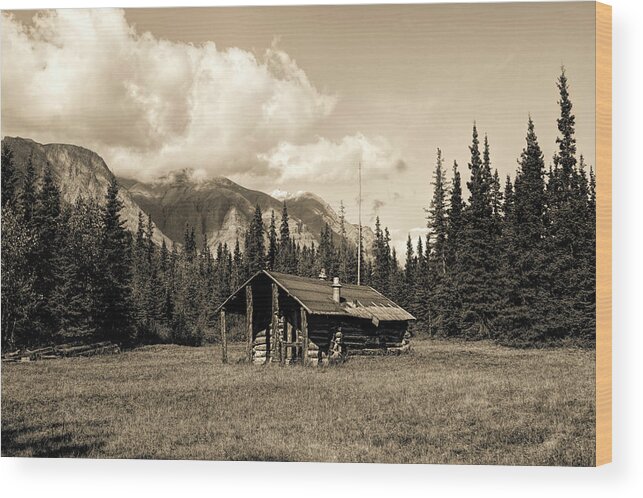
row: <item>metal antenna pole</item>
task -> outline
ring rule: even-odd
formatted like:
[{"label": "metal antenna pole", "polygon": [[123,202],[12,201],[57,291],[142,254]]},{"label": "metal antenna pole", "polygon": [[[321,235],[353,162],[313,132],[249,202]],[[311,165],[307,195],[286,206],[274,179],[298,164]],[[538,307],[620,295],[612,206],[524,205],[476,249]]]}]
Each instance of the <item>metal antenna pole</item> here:
[{"label": "metal antenna pole", "polygon": [[361,285],[361,267],[362,245],[362,235],[361,212],[362,195],[361,176],[361,160],[358,164],[358,182],[359,186],[358,207],[358,252],[357,275],[357,285]]}]

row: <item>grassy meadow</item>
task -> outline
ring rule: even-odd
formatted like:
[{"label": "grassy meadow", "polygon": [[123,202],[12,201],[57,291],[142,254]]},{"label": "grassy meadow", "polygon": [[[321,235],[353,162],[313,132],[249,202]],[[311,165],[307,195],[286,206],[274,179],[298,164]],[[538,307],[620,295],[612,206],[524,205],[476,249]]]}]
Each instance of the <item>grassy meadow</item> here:
[{"label": "grassy meadow", "polygon": [[229,352],[231,364],[221,365],[218,347],[193,348],[169,345],[145,347],[112,356],[66,359],[2,365],[2,456],[302,461],[593,466],[595,456],[594,351],[574,349],[518,350],[485,343],[415,341],[413,354],[400,357],[355,357],[342,366],[329,368],[253,366],[233,361],[243,355],[242,346],[234,345]]}]

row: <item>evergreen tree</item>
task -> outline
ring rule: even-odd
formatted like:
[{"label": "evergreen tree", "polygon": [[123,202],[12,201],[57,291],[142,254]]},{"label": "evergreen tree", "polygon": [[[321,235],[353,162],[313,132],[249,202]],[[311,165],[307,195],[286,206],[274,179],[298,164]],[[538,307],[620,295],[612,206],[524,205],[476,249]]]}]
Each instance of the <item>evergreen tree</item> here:
[{"label": "evergreen tree", "polygon": [[370,272],[372,285],[377,290],[385,295],[389,294],[390,272],[390,254],[388,229],[382,231],[380,220],[378,215],[375,224],[375,238],[372,249],[373,255],[372,268]]},{"label": "evergreen tree", "polygon": [[97,332],[103,312],[101,291],[104,277],[103,256],[100,235],[103,229],[103,211],[97,203],[84,200],[80,197],[73,205],[64,210],[61,216],[64,220],[61,224],[65,229],[61,230],[60,257],[59,261],[60,273],[60,282],[56,289],[54,300],[58,309],[59,327],[57,340],[64,342],[71,340],[83,340],[89,342],[98,337]]},{"label": "evergreen tree", "polygon": [[445,318],[445,302],[447,263],[447,193],[445,183],[445,174],[441,151],[438,147],[436,166],[433,178],[433,196],[428,210],[427,225],[428,229],[427,246],[431,248],[427,253],[430,263],[430,271],[426,295],[428,300],[427,309],[430,317],[424,317],[430,327],[431,333],[436,334],[443,334],[443,322]]},{"label": "evergreen tree", "polygon": [[460,318],[460,329],[464,335],[473,338],[491,337],[493,329],[493,320],[496,314],[497,292],[494,285],[496,264],[491,220],[492,212],[490,189],[490,166],[488,142],[485,137],[485,150],[483,162],[480,158],[478,134],[474,123],[471,148],[471,157],[469,168],[472,176],[467,184],[470,192],[469,202],[463,214],[464,222],[461,242],[458,246],[456,257],[456,271],[457,285],[462,303]]},{"label": "evergreen tree", "polygon": [[550,304],[546,296],[547,282],[546,262],[548,258],[544,244],[545,230],[546,199],[544,178],[545,174],[543,155],[537,139],[533,122],[530,116],[528,123],[526,145],[519,160],[519,167],[513,189],[509,177],[507,181],[504,207],[505,225],[503,236],[503,263],[501,277],[498,284],[503,286],[503,300],[497,325],[498,338],[503,341],[518,342],[528,342],[544,339],[546,314]]},{"label": "evergreen tree", "polygon": [[277,238],[275,216],[274,209],[271,214],[271,222],[269,228],[269,243],[267,255],[267,268],[271,270],[275,269],[276,262],[278,253]]},{"label": "evergreen tree", "polygon": [[250,226],[246,236],[245,259],[248,275],[250,276],[261,270],[265,267],[264,229],[261,209],[258,203],[255,208],[255,212]]},{"label": "evergreen tree", "polygon": [[41,327],[42,342],[46,342],[57,333],[58,323],[58,318],[54,301],[54,293],[59,280],[59,262],[60,232],[59,219],[61,211],[60,193],[53,177],[51,167],[47,163],[42,180],[42,184],[36,195],[36,202],[33,208],[33,227],[35,231],[36,243],[33,254],[33,266],[35,278],[34,289],[37,294],[39,301],[33,323]]},{"label": "evergreen tree", "polygon": [[13,156],[13,153],[7,144],[3,143],[1,149],[1,172],[0,176],[1,182],[1,204],[3,208],[14,202],[16,195],[18,178]]},{"label": "evergreen tree", "polygon": [[35,237],[32,231],[28,230],[22,221],[22,216],[15,207],[10,205],[3,207],[1,220],[2,232],[1,242],[2,258],[0,259],[2,268],[1,291],[1,317],[2,349],[11,351],[18,347],[36,344],[36,338],[32,336],[31,322],[37,302],[37,298],[34,288],[34,276],[28,263],[28,255],[32,253],[35,247]]},{"label": "evergreen tree", "polygon": [[279,235],[279,249],[278,251],[277,266],[278,271],[286,273],[292,273],[296,271],[296,266],[293,246],[290,234],[289,225],[289,217],[286,203],[284,200],[283,204]]},{"label": "evergreen tree", "polygon": [[23,179],[22,186],[19,196],[19,211],[26,226],[31,226],[33,219],[33,211],[37,200],[36,191],[36,171],[33,162],[33,158],[30,154]]},{"label": "evergreen tree", "polygon": [[239,239],[236,239],[234,251],[233,255],[232,274],[232,287],[236,289],[241,286],[241,285],[247,278],[246,266],[243,260],[243,254],[240,247]]},{"label": "evergreen tree", "polygon": [[404,268],[404,285],[399,295],[400,304],[404,309],[411,310],[413,301],[413,290],[415,285],[416,269],[416,258],[414,255],[413,245],[410,233],[407,238],[406,251],[406,256]]},{"label": "evergreen tree", "polygon": [[448,212],[447,217],[448,222],[447,227],[447,246],[446,250],[447,266],[451,271],[455,264],[457,248],[459,243],[461,233],[463,226],[463,216],[464,204],[462,195],[461,178],[458,168],[458,164],[454,160],[453,169],[453,174]]},{"label": "evergreen tree", "polygon": [[432,183],[433,189],[433,195],[428,212],[427,225],[432,243],[432,256],[434,259],[436,271],[441,275],[446,274],[447,264],[447,207],[445,178],[446,174],[444,170],[441,150],[437,148],[437,160]]},{"label": "evergreen tree", "polygon": [[186,222],[184,233],[184,253],[186,258],[191,261],[196,257],[197,251],[195,232],[194,227],[190,226],[190,224]]},{"label": "evergreen tree", "polygon": [[595,333],[594,290],[589,288],[595,268],[588,269],[595,249],[591,239],[591,232],[586,231],[588,215],[588,186],[577,166],[576,153],[575,122],[566,74],[563,68],[558,80],[560,115],[557,121],[559,134],[557,138],[558,149],[554,157],[554,166],[547,185],[548,221],[547,241],[548,265],[547,273],[551,276],[550,283],[550,310],[546,334],[548,339],[555,339],[567,336],[586,339],[593,342]]},{"label": "evergreen tree", "polygon": [[130,236],[125,227],[121,215],[123,204],[119,197],[119,189],[116,179],[112,177],[107,193],[102,218],[103,223],[101,236],[102,260],[102,280],[100,284],[101,314],[99,321],[102,334],[106,339],[121,343],[131,341],[132,335],[130,299],[131,301],[131,269]]},{"label": "evergreen tree", "polygon": [[347,237],[345,213],[345,208],[343,202],[340,200],[340,211],[339,215],[340,219],[340,237],[338,251],[338,274],[341,282],[347,283],[351,282],[349,254],[350,253],[349,244]]}]

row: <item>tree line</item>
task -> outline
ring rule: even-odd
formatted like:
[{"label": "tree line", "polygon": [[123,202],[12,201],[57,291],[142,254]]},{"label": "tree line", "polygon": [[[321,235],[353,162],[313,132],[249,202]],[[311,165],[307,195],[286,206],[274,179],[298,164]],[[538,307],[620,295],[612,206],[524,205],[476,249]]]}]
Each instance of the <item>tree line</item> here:
[{"label": "tree line", "polygon": [[557,79],[560,113],[557,122],[557,148],[552,164],[547,169],[531,116],[527,121],[525,145],[520,155],[514,180],[507,176],[502,186],[497,170],[492,168],[490,144],[486,134],[481,145],[477,126],[473,125],[469,162],[468,199],[464,201],[461,176],[457,162],[453,162],[451,180],[447,181],[444,157],[438,148],[432,181],[433,193],[427,212],[428,235],[415,243],[408,237],[404,269],[399,269],[395,263],[395,253],[388,250],[388,234],[376,229],[372,281],[417,317],[416,329],[432,336],[495,340],[501,343],[515,345],[532,345],[567,342],[591,346],[595,344],[596,179],[592,168],[587,166],[582,155],[576,156],[575,122],[565,69]]},{"label": "tree line", "polygon": [[505,344],[528,345],[567,340],[593,345],[595,334],[595,174],[576,153],[575,123],[565,71],[558,78],[560,112],[556,154],[547,170],[531,117],[527,122],[526,140],[513,181],[508,175],[503,184],[492,165],[490,144],[486,134],[482,142],[473,124],[466,200],[458,164],[454,161],[449,181],[442,152],[438,149],[432,181],[433,195],[426,210],[428,234],[413,241],[409,238],[403,263],[391,245],[390,232],[375,219],[375,240],[367,255],[348,239],[343,204],[340,208],[339,234],[324,224],[317,244],[300,245],[290,233],[286,202],[278,218],[274,210],[266,227],[258,204],[243,241],[232,247],[220,242],[212,255],[205,236],[186,223],[182,244],[155,243],[152,219],[140,212],[137,230],[133,235],[125,228],[117,182],[113,177],[102,204],[79,197],[73,204],[63,202],[49,165],[39,179],[30,158],[23,174],[19,175],[8,146],[2,147],[2,347],[8,349],[56,342],[110,340],[126,345],[156,342],[170,342],[197,345],[216,338],[215,308],[256,271],[266,269],[316,278],[321,270],[348,283],[357,283],[357,258],[361,258],[361,280],[399,303],[416,317],[415,332],[438,337],[462,337],[470,339],[492,339]]}]

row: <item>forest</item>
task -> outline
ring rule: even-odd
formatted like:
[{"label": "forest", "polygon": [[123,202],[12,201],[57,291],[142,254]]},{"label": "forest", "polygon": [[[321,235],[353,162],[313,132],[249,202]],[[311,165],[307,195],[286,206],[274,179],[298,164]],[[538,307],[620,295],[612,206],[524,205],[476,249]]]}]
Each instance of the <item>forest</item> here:
[{"label": "forest", "polygon": [[[488,340],[519,347],[570,344],[591,347],[595,345],[596,175],[576,151],[575,122],[565,70],[558,77],[559,103],[557,151],[547,167],[532,118],[527,121],[525,142],[514,177],[501,179],[492,165],[490,141],[473,126],[466,184],[456,161],[449,170],[439,148],[430,179],[433,192],[426,209],[427,236],[408,240],[406,254],[399,256],[391,246],[389,231],[376,219],[374,246],[359,252],[342,230],[338,238],[326,225],[316,246],[300,246],[289,232],[287,202],[280,213],[271,213],[271,223],[265,227],[259,205],[244,239],[232,247],[220,243],[213,255],[202,235],[186,224],[183,244],[157,245],[153,240],[153,224],[150,217],[140,212],[137,232],[132,234],[124,226],[118,182],[113,177],[102,204],[79,198],[72,204],[63,202],[52,172],[46,168],[40,179],[30,161],[22,174],[14,163],[10,147],[2,147],[2,350],[73,341],[111,340],[127,347],[158,342],[198,345],[217,339],[215,308],[252,274],[263,268],[315,278],[323,267],[327,274],[355,284],[357,280],[357,259],[361,258],[361,280],[400,304],[417,318],[412,332],[432,337]],[[342,226],[346,223],[343,206],[340,211]]]}]

